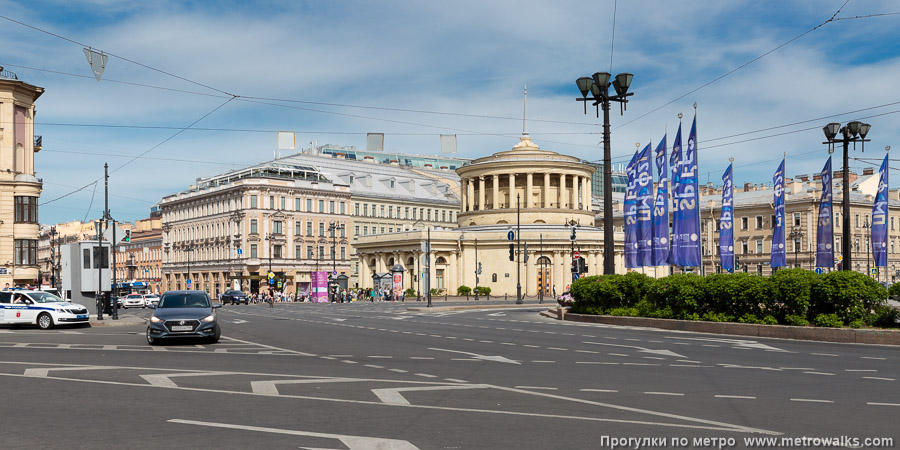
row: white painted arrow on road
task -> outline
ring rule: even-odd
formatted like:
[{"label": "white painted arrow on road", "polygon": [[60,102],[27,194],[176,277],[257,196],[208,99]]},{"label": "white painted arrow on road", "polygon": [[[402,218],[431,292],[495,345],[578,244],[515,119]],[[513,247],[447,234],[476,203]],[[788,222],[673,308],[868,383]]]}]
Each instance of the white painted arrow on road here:
[{"label": "white painted arrow on road", "polygon": [[451,352],[469,355],[474,359],[506,363],[517,364],[517,365],[521,364],[520,362],[503,357],[498,355],[494,356],[481,355],[474,353],[455,350],[444,349],[436,348],[427,348],[430,350],[443,351],[447,352]]},{"label": "white painted arrow on road", "polygon": [[685,358],[687,357],[673,352],[669,350],[661,349],[657,350],[644,348],[645,347],[616,344],[605,343],[595,342],[589,342],[587,341],[582,343],[588,344],[610,346],[618,347],[633,348],[638,350],[638,352],[655,354],[663,356],[677,357],[681,358]]},{"label": "white painted arrow on road", "polygon": [[236,324],[248,323],[248,321],[240,319],[236,319],[232,321],[235,325]]}]

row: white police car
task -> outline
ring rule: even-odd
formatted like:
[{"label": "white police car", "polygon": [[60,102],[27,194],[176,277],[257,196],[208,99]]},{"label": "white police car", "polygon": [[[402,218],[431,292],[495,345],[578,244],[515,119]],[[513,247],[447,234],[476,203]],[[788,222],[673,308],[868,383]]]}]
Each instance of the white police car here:
[{"label": "white police car", "polygon": [[8,291],[0,291],[0,324],[36,324],[42,329],[49,329],[57,325],[74,324],[84,324],[89,323],[89,313],[86,307],[82,305],[68,302],[52,294],[40,291],[24,290],[10,290]]}]

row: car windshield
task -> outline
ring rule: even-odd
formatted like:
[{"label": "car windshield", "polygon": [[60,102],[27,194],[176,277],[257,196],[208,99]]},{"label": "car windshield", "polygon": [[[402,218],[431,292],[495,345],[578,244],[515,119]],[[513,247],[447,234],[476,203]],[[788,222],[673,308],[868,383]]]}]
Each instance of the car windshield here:
[{"label": "car windshield", "polygon": [[64,302],[64,300],[52,294],[44,292],[31,292],[27,294],[38,303],[43,303]]},{"label": "car windshield", "polygon": [[127,298],[142,298],[142,296],[140,295],[128,295]]},{"label": "car windshield", "polygon": [[159,303],[159,308],[209,308],[210,304],[208,299],[204,293],[175,293],[171,294],[167,293],[161,299]]},{"label": "car windshield", "polygon": [[230,290],[226,292],[226,294],[231,295],[242,295],[243,293],[244,292],[234,290]]}]

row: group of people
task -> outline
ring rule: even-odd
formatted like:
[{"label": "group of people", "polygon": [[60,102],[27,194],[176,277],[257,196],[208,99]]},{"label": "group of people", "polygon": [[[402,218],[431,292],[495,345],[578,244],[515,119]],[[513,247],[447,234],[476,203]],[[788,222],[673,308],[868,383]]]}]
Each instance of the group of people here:
[{"label": "group of people", "polygon": [[[372,302],[389,301],[405,301],[405,294],[401,292],[399,295],[395,295],[390,289],[386,288],[382,289],[364,288],[358,289],[341,289],[332,295],[328,296],[328,302],[345,303],[357,301],[368,301]],[[283,293],[280,289],[272,292],[262,291],[258,293],[251,293],[248,300],[253,303],[307,302],[311,300],[308,292],[303,291],[296,293]]]}]

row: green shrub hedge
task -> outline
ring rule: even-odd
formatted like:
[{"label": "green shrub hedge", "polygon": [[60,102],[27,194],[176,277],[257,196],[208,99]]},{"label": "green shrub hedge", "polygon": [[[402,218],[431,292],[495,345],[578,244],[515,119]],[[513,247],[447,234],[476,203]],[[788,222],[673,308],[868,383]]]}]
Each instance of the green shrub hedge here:
[{"label": "green shrub hedge", "polygon": [[654,279],[639,272],[585,277],[575,281],[571,288],[571,294],[575,301],[571,311],[577,313],[664,318],[805,326],[809,324],[832,327],[848,326],[855,327],[870,325],[885,327],[900,326],[900,313],[886,305],[887,292],[879,283],[862,273],[837,271],[819,275],[812,271],[796,268],[779,270],[771,276],[764,277],[742,273],[728,274],[712,274],[705,277],[693,274],[677,274],[662,278]]}]

